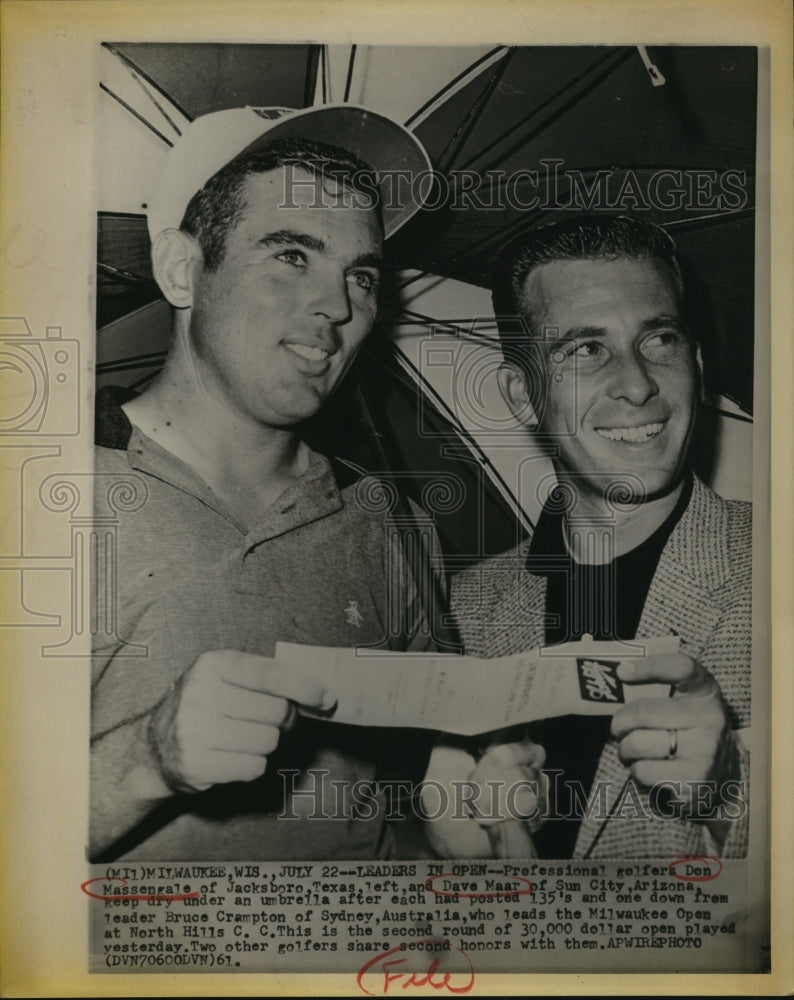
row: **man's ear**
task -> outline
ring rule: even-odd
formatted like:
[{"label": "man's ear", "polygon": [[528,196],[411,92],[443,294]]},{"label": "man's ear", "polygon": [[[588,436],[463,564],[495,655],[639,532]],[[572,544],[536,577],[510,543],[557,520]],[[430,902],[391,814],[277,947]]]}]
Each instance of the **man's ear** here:
[{"label": "man's ear", "polygon": [[499,368],[497,374],[498,385],[505,402],[513,415],[520,424],[533,428],[537,426],[537,419],[532,405],[526,376],[518,367],[505,361]]},{"label": "man's ear", "polygon": [[154,276],[163,294],[170,304],[176,308],[184,309],[193,305],[193,282],[195,265],[201,263],[202,257],[198,244],[190,235],[179,230],[171,228],[161,231],[156,238],[152,247],[152,262]]}]

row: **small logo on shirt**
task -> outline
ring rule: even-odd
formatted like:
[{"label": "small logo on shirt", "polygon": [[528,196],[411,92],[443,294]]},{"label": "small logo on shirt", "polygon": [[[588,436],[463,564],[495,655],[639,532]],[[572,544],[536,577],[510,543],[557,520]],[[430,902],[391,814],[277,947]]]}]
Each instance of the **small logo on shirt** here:
[{"label": "small logo on shirt", "polygon": [[357,602],[353,600],[350,600],[345,612],[347,623],[352,626],[360,628],[364,620],[358,608]]},{"label": "small logo on shirt", "polygon": [[604,661],[591,659],[577,658],[576,662],[581,696],[584,700],[591,701],[624,703],[623,684],[615,675],[620,661]]}]

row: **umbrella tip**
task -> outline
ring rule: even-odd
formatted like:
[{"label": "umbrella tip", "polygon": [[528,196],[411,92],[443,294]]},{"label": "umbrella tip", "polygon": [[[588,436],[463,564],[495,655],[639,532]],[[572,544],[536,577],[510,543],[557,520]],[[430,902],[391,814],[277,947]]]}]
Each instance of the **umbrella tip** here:
[{"label": "umbrella tip", "polygon": [[651,80],[653,87],[664,86],[666,82],[665,78],[659,70],[657,66],[652,62],[648,54],[645,46],[637,46],[639,54]]}]

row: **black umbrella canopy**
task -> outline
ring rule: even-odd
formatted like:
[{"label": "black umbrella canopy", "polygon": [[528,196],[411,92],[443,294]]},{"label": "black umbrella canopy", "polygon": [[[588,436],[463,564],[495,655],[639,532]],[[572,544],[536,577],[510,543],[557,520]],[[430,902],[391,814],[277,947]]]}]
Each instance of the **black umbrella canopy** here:
[{"label": "black umbrella canopy", "polygon": [[694,319],[704,345],[711,388],[751,412],[754,309],[754,182],[756,159],[756,49],[689,47],[654,48],[645,56],[655,70],[657,86],[636,48],[582,47],[512,49],[416,127],[436,166],[446,175],[447,210],[425,212],[397,236],[393,249],[397,262],[488,287],[495,256],[508,238],[524,228],[543,225],[580,211],[637,213],[665,227],[677,242],[689,280]]},{"label": "black umbrella canopy", "polygon": [[[514,545],[528,519],[484,451],[457,426],[455,413],[436,406],[420,371],[410,376],[391,335],[395,329],[425,332],[436,322],[457,337],[472,331],[450,295],[450,312],[429,317],[403,312],[401,287],[428,273],[488,288],[495,254],[514,233],[583,211],[636,212],[666,227],[676,240],[688,271],[692,315],[703,344],[710,389],[752,411],[755,127],[757,58],[754,48],[691,48],[581,47],[499,48],[479,58],[460,86],[453,80],[406,119],[425,145],[441,178],[439,205],[421,213],[391,240],[387,249],[396,287],[385,298],[381,331],[370,339],[356,370],[311,432],[317,445],[379,475],[395,474],[398,487],[426,507],[433,483],[447,483],[436,495],[435,523],[452,569]],[[128,108],[143,129],[163,128],[162,94],[187,118],[245,103],[303,107],[325,91],[328,52],[319,46],[119,44],[109,46],[148,94],[155,111],[150,117]],[[159,368],[167,350],[168,310],[152,280],[145,215],[128,212],[100,212],[98,238],[98,383],[144,384]],[[350,89],[356,46],[350,50],[345,96]],[[370,72],[377,73],[377,48],[366,55]],[[107,100],[125,103],[105,86]],[[417,53],[432,61],[433,49]]]},{"label": "black umbrella canopy", "polygon": [[[503,54],[419,121],[415,129],[444,180],[439,187],[440,207],[423,213],[391,241],[392,263],[488,287],[494,258],[506,239],[524,227],[542,225],[575,211],[633,211],[664,225],[676,239],[690,277],[694,315],[704,344],[711,389],[752,411],[754,225],[753,190],[756,156],[756,49],[748,48],[661,46],[645,52],[634,47],[578,46],[504,49]],[[323,53],[320,46],[117,44],[107,46],[155,91],[163,93],[189,117],[248,103],[302,107],[312,103]],[[159,296],[148,263],[148,241],[143,214],[101,213],[99,220],[99,273],[98,324],[100,328]]]},{"label": "black umbrella canopy", "polygon": [[270,105],[294,108],[306,107],[312,103],[320,50],[319,46],[303,45],[236,45],[205,43],[198,44],[118,43],[107,46],[155,84],[191,119],[211,112],[237,107],[262,105],[265,94]]}]

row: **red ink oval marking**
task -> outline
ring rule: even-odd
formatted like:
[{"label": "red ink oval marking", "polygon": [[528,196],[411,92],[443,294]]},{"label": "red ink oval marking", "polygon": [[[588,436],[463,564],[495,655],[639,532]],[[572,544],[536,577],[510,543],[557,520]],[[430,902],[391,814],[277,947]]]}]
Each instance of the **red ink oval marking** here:
[{"label": "red ink oval marking", "polygon": [[97,882],[105,882],[116,881],[127,885],[127,879],[111,876],[107,877],[103,876],[87,880],[79,886],[83,892],[90,897],[98,900],[115,902],[128,900],[149,901],[181,901],[189,899],[198,899],[200,895],[198,891],[182,894],[120,894],[107,896],[93,893],[86,887]]},{"label": "red ink oval marking", "polygon": [[503,896],[526,895],[534,892],[534,886],[529,879],[519,876],[505,876],[510,881],[520,881],[526,883],[527,889],[513,889],[487,890],[475,892],[459,892],[455,890],[444,890],[435,888],[430,884],[439,878],[458,879],[464,878],[466,876],[457,876],[450,872],[428,877],[424,883],[426,891],[431,891],[436,895],[461,899],[469,898],[486,899],[499,898]]},{"label": "red ink oval marking", "polygon": [[[405,990],[412,986],[419,988],[429,986],[436,990],[445,989],[452,994],[464,994],[470,991],[474,985],[475,975],[472,964],[466,952],[446,939],[428,938],[405,943],[380,954],[366,962],[357,973],[356,982],[359,988],[366,994],[372,996],[380,995],[372,992],[361,981],[367,972],[383,971],[382,995],[388,994],[390,984],[405,979],[400,985],[401,990]],[[458,973],[450,972],[438,973],[439,958],[433,958],[426,973],[389,972],[389,968],[403,964],[406,958],[389,958],[401,952],[404,953],[414,946],[434,943],[448,944],[446,951],[456,951],[465,957],[468,972]],[[452,985],[449,980],[452,975],[468,975],[468,982],[459,986]],[[378,970],[374,967],[388,958],[382,970]]]},{"label": "red ink oval marking", "polygon": [[[682,856],[669,863],[668,868],[672,876],[680,880],[688,882],[703,882],[712,880],[718,877],[722,870],[722,863],[719,858],[711,856]],[[692,864],[694,862],[699,862],[706,863],[710,868],[710,863],[716,863],[718,867],[716,871],[705,874],[681,874],[675,869],[680,865],[684,863]]]}]

